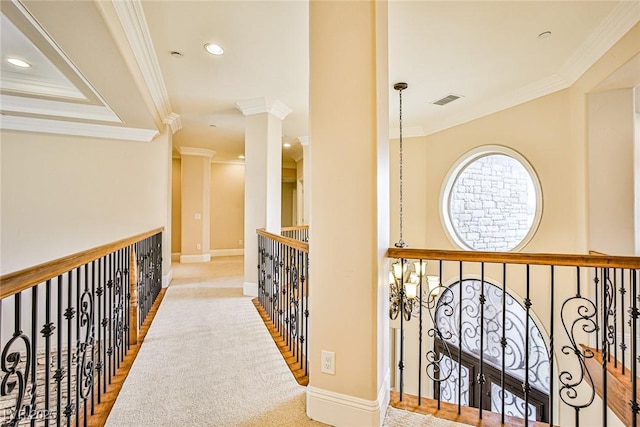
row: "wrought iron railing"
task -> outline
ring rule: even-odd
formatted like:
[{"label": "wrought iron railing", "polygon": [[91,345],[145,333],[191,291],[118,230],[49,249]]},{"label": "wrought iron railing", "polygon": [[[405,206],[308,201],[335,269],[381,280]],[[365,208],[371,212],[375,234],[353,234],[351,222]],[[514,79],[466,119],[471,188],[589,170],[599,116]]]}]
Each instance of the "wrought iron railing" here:
[{"label": "wrought iron railing", "polygon": [[262,230],[257,230],[258,236],[258,301],[287,347],[303,375],[308,377],[308,345],[309,323],[309,265],[308,242],[300,240],[307,237],[308,229],[302,228],[296,228],[296,232],[299,239],[275,235]]},{"label": "wrought iron railing", "polygon": [[396,274],[390,278],[390,314],[392,321],[396,373],[393,385],[400,401],[408,395],[420,405],[429,405],[438,411],[444,407],[459,414],[469,412],[468,407],[474,407],[476,419],[491,418],[504,424],[508,420],[535,421],[564,426],[580,424],[606,426],[613,413],[626,425],[636,426],[639,407],[637,393],[638,327],[640,288],[640,257],[619,257],[596,255],[525,254],[390,248],[387,255],[392,259]]},{"label": "wrought iron railing", "polygon": [[138,329],[147,315],[162,286],[161,268],[162,262],[162,228],[57,260],[0,277],[0,349],[0,418],[2,426],[30,425],[34,426],[87,425],[96,408],[101,402],[130,348],[137,340]]},{"label": "wrought iron railing", "polygon": [[292,239],[299,240],[304,242],[308,242],[309,232],[309,225],[300,225],[302,226],[283,227],[281,231],[281,235]]}]

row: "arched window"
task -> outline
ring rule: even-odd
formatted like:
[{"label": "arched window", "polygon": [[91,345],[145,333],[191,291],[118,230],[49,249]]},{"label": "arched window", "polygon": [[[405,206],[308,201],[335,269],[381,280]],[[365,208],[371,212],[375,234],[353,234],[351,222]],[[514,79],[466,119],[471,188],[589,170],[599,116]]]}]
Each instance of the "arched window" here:
[{"label": "arched window", "polygon": [[449,172],[442,194],[442,216],[446,231],[453,242],[463,249],[483,251],[509,251],[521,249],[534,234],[538,226],[542,210],[542,198],[540,185],[534,170],[522,155],[506,147],[498,146],[482,146],[464,155]]},{"label": "arched window", "polygon": [[[525,379],[527,346],[526,341],[526,311],[513,297],[495,285],[475,279],[467,279],[450,285],[446,292],[441,294],[436,311],[435,324],[442,335],[442,340],[436,340],[436,351],[443,357],[440,363],[441,377],[449,376],[436,391],[443,401],[478,407],[479,403],[478,395],[482,392],[491,397],[483,402],[484,409],[501,413],[503,393],[501,375],[503,360],[502,338],[504,324],[504,335],[506,342],[504,362],[505,382],[504,398],[506,415],[524,418],[525,404],[522,385]],[[530,389],[529,398],[529,419],[548,422],[548,407],[550,376],[550,365],[549,354],[543,337],[534,320],[529,316],[528,372]],[[482,353],[484,362],[482,368],[485,380],[482,390],[477,380],[480,372],[480,357]],[[481,348],[481,310],[483,310],[483,340]],[[482,293],[485,300],[484,307],[480,303]],[[458,388],[459,376],[463,385]]]}]

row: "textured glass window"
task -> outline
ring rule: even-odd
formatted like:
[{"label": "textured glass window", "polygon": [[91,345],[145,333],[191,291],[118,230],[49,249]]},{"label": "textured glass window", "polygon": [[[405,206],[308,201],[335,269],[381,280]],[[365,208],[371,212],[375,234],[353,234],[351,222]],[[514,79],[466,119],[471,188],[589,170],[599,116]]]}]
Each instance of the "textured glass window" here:
[{"label": "textured glass window", "polygon": [[491,148],[486,151],[480,150],[467,155],[455,166],[446,184],[443,211],[447,230],[454,241],[464,249],[482,251],[510,251],[521,247],[533,235],[541,214],[541,206],[540,187],[532,168],[516,153],[501,146],[500,150]]}]

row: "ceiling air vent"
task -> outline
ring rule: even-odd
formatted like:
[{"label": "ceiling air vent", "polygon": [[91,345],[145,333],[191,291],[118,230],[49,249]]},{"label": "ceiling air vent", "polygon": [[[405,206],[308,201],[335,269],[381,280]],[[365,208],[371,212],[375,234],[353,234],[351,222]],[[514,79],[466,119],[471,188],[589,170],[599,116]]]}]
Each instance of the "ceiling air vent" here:
[{"label": "ceiling air vent", "polygon": [[442,98],[432,102],[432,104],[443,106],[463,97],[462,95],[450,94]]}]

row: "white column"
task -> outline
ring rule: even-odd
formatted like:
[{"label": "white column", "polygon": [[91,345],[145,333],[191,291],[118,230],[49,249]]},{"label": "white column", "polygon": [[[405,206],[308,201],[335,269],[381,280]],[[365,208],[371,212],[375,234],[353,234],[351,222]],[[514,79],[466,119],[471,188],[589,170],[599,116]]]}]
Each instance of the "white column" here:
[{"label": "white column", "polygon": [[303,194],[298,196],[303,197],[302,204],[302,224],[309,225],[311,221],[311,170],[312,166],[311,157],[311,151],[310,140],[308,136],[300,137],[298,139],[302,146],[303,150]]},{"label": "white column", "polygon": [[[368,0],[341,2],[310,1],[310,138],[313,142],[311,161],[311,217],[309,245],[311,262],[309,283],[310,305],[310,333],[309,337],[310,383],[307,389],[307,414],[315,420],[337,426],[378,426],[382,424],[389,398],[389,354],[388,273],[385,252],[389,246],[388,95],[391,89],[387,73],[387,1]],[[323,372],[320,361],[323,350],[335,353],[334,374]]]},{"label": "white column", "polygon": [[236,102],[236,107],[246,116],[245,139],[245,226],[244,291],[245,295],[257,296],[258,288],[257,266],[258,262],[256,229],[263,228],[274,234],[281,234],[281,189],[282,159],[282,121],[292,110],[281,102],[265,97]]},{"label": "white column", "polygon": [[165,187],[166,187],[166,212],[165,231],[163,234],[163,268],[162,287],[168,287],[172,280],[172,262],[171,258],[172,222],[172,151],[173,153],[172,138],[173,134],[169,125],[165,125],[165,132],[167,135],[166,148],[166,167],[167,169]]},{"label": "white column", "polygon": [[215,151],[200,148],[180,147],[179,151],[181,155],[181,213],[182,217],[181,228],[181,254],[180,263],[195,262],[209,262],[211,258],[210,247],[210,196],[211,174],[211,160],[215,154]]}]

